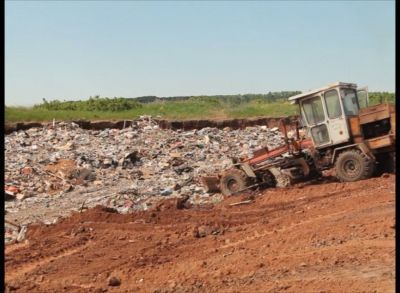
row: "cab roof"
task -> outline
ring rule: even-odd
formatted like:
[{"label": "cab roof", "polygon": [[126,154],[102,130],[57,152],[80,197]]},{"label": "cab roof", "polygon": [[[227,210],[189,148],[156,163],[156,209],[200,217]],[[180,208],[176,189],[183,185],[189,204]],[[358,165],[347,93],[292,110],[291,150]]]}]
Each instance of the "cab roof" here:
[{"label": "cab roof", "polygon": [[338,87],[339,86],[354,88],[357,88],[357,85],[353,83],[337,82],[335,82],[324,87],[313,90],[296,95],[288,98],[289,101],[292,101],[292,103],[296,103],[298,99],[316,94],[320,92],[325,91],[329,89]]}]

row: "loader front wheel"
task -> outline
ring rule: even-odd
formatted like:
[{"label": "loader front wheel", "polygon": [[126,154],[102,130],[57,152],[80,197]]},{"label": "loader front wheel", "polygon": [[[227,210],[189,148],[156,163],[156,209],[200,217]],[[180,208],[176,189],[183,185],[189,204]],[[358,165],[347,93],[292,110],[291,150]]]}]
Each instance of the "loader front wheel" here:
[{"label": "loader front wheel", "polygon": [[342,182],[352,182],[364,179],[370,178],[374,172],[375,168],[375,161],[371,159],[363,153],[357,150],[352,149],[343,152],[339,154],[338,158],[335,164],[336,170],[336,175],[338,179]]},{"label": "loader front wheel", "polygon": [[223,195],[229,196],[247,187],[247,178],[246,174],[242,171],[238,169],[231,169],[226,171],[225,171],[220,180],[220,188]]}]

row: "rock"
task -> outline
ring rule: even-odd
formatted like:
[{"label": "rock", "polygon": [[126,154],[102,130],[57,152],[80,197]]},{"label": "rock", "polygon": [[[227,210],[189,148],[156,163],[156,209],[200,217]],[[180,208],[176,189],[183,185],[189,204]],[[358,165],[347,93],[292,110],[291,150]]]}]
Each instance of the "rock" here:
[{"label": "rock", "polygon": [[135,164],[139,162],[140,160],[139,153],[136,151],[133,152],[125,154],[124,158],[122,160],[122,164],[121,164],[123,168],[133,168]]},{"label": "rock", "polygon": [[107,168],[111,166],[112,162],[112,159],[108,158],[107,158],[103,160],[102,165],[103,168]]},{"label": "rock", "polygon": [[75,188],[71,185],[69,184],[64,187],[63,192],[68,193],[66,192],[70,192]]},{"label": "rock", "polygon": [[96,177],[94,173],[91,169],[85,168],[83,168],[79,170],[79,175],[78,179],[85,180],[87,180],[94,181]]},{"label": "rock", "polygon": [[178,198],[177,201],[177,209],[186,209],[190,208],[191,204],[188,202],[189,198],[189,196],[187,195],[183,196],[182,198]]},{"label": "rock", "polygon": [[20,172],[20,173],[25,175],[29,175],[33,174],[34,171],[33,168],[29,167],[25,167],[21,169]]},{"label": "rock", "polygon": [[117,277],[113,276],[109,278],[108,281],[108,285],[111,286],[120,286],[121,284],[121,280]]},{"label": "rock", "polygon": [[167,196],[172,194],[173,193],[172,189],[168,188],[167,188],[163,190],[161,190],[160,194],[163,196]]},{"label": "rock", "polygon": [[69,142],[64,145],[60,147],[57,148],[60,150],[72,150],[74,148],[74,144],[71,140],[71,142]]},{"label": "rock", "polygon": [[195,231],[194,236],[197,238],[199,238],[207,236],[209,233],[209,228],[206,226],[199,226]]},{"label": "rock", "polygon": [[24,192],[26,193],[20,193],[16,194],[17,201],[18,200],[23,200],[33,196],[33,194],[29,192]]},{"label": "rock", "polygon": [[126,138],[131,139],[135,137],[136,136],[132,133],[126,133],[125,136]]}]

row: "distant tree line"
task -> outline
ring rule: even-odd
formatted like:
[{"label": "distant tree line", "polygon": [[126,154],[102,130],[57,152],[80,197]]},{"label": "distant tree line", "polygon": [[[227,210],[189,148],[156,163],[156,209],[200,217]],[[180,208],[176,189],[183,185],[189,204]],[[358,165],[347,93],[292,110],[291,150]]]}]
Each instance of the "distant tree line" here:
[{"label": "distant tree line", "polygon": [[34,106],[34,108],[43,108],[49,110],[69,110],[76,111],[74,110],[89,111],[107,111],[114,112],[133,109],[142,107],[141,103],[137,101],[123,98],[101,98],[98,96],[94,96],[96,97],[91,97],[87,100],[81,101],[60,101],[58,100],[48,101],[44,98],[42,103]]},{"label": "distant tree line", "polygon": [[[289,97],[301,93],[300,91],[283,91],[279,92],[271,92],[264,94],[223,95],[203,96],[179,96],[167,97],[145,96],[134,98],[129,98],[117,97],[111,98],[95,96],[83,101],[61,101],[57,100],[48,101],[44,98],[42,103],[35,105],[34,108],[40,108],[49,110],[96,111],[102,111],[115,112],[140,108],[145,104],[161,102],[186,102],[205,103],[217,106],[228,106],[233,107],[252,102],[267,103],[287,102]],[[369,97],[371,105],[383,102],[395,103],[395,94],[386,92],[370,92]]]},{"label": "distant tree line", "polygon": [[293,95],[299,94],[299,91],[283,91],[279,92],[270,92],[266,94],[259,94],[219,95],[213,95],[209,96],[205,95],[201,96],[178,96],[168,97],[146,96],[134,98],[129,98],[129,100],[135,100],[141,103],[151,103],[159,101],[185,101],[189,100],[204,101],[219,101],[223,103],[232,104],[236,104],[247,103],[256,100],[268,103],[287,101],[287,98]]}]

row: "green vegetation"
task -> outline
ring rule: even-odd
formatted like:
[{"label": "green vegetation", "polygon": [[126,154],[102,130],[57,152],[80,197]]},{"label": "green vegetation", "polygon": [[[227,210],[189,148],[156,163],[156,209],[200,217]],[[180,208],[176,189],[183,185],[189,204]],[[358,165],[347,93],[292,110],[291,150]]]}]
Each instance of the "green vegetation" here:
[{"label": "green vegetation", "polygon": [[369,103],[370,105],[374,105],[378,104],[382,102],[386,102],[395,104],[395,95],[394,93],[382,92],[370,92],[369,95]]},{"label": "green vegetation", "polygon": [[[238,95],[203,96],[191,97],[176,97],[160,98],[156,97],[122,98],[101,98],[97,96],[84,101],[60,101],[56,100],[50,101],[43,100],[41,104],[30,107],[5,107],[5,122],[37,121],[52,121],[54,117],[57,120],[100,120],[133,119],[143,115],[159,116],[164,119],[213,119],[242,118],[262,116],[279,117],[297,114],[297,106],[288,103],[287,98],[300,92],[275,92],[277,93]],[[369,94],[371,106],[381,101],[395,103],[395,93],[373,92]]]},{"label": "green vegetation", "polygon": [[57,111],[94,111],[111,112],[115,112],[127,110],[134,109],[142,107],[142,104],[136,101],[131,99],[119,98],[101,98],[97,96],[93,98],[91,96],[88,100],[84,101],[67,101],[61,102],[57,100],[51,101],[49,102],[45,99],[43,99],[43,103],[32,107],[36,109],[41,109]]},{"label": "green vegetation", "polygon": [[227,116],[234,118],[242,118],[262,116],[276,117],[280,117],[292,115],[298,115],[298,108],[296,105],[292,105],[287,102],[283,102],[279,103],[278,102],[272,103],[268,103],[255,101],[240,106],[232,108],[228,110],[229,115]]}]

